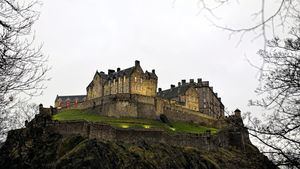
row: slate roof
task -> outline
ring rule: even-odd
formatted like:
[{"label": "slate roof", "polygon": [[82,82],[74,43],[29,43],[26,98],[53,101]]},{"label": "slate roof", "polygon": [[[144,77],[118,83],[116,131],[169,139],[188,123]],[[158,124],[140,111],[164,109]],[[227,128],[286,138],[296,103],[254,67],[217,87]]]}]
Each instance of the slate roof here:
[{"label": "slate roof", "polygon": [[153,79],[157,79],[158,78],[156,74],[154,73],[152,73],[147,71],[146,70],[145,75]]},{"label": "slate roof", "polygon": [[[134,70],[135,68],[135,66],[131,67],[126,69],[111,73],[112,74],[106,74],[102,73],[102,74],[101,78],[102,77],[109,80],[115,79],[119,77],[123,77],[124,76],[129,77]],[[146,77],[154,78],[157,79],[157,77],[155,73],[152,73],[147,71],[144,73]]]},{"label": "slate roof", "polygon": [[182,95],[193,85],[189,84],[184,84],[180,86],[179,86],[169,89],[162,91],[157,93],[158,96],[166,99],[170,99],[178,97],[180,95]]},{"label": "slate roof", "polygon": [[107,76],[108,79],[113,79],[124,76],[124,75],[128,77],[129,75],[130,77],[130,75],[133,71],[135,67],[135,66],[122,70],[118,71],[108,75]]},{"label": "slate roof", "polygon": [[[131,75],[137,66],[140,67],[139,64],[136,63],[136,65],[128,68],[127,69],[119,70],[120,71],[109,70],[109,73],[107,74],[106,74],[103,72],[99,72],[97,71],[94,77],[97,75],[99,75],[102,79],[109,80],[117,79],[117,78],[125,76],[128,77]],[[142,75],[146,78],[149,79],[156,79],[156,81],[158,77],[157,76],[155,73],[156,72],[152,72],[144,71],[146,72]],[[93,87],[94,84],[92,80],[86,88],[88,91],[88,88]],[[114,71],[115,72],[111,72],[110,74],[110,71]]]},{"label": "slate roof", "polygon": [[58,96],[57,94],[56,100],[61,99],[62,101],[66,101],[68,99],[71,101],[75,101],[75,99],[78,99],[79,102],[84,101],[85,101],[86,97],[86,95],[76,95],[62,96]]}]

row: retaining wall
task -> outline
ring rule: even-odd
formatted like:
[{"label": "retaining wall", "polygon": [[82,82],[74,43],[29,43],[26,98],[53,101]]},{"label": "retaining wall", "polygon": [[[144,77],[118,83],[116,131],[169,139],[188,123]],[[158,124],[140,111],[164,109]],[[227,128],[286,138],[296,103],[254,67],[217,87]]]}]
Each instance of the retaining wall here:
[{"label": "retaining wall", "polygon": [[50,127],[57,132],[65,136],[76,134],[79,134],[85,137],[89,138],[93,138],[104,141],[120,141],[128,143],[135,143],[141,141],[145,141],[148,143],[163,143],[175,146],[182,146],[195,147],[208,150],[213,149],[217,147],[222,143],[228,143],[228,141],[224,141],[224,138],[212,135],[210,133],[200,134],[171,134],[159,129],[121,129],[112,127],[112,126],[100,123],[93,123],[81,121],[70,121],[66,122],[52,121],[47,123],[47,126]]}]

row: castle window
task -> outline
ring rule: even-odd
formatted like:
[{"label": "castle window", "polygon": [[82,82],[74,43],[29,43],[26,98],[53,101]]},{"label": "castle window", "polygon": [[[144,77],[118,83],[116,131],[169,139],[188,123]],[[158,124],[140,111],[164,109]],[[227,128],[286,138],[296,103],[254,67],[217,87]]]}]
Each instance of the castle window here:
[{"label": "castle window", "polygon": [[125,75],[123,79],[124,83],[126,82],[126,78]]},{"label": "castle window", "polygon": [[137,82],[137,77],[134,77],[134,81]]},{"label": "castle window", "polygon": [[143,79],[140,79],[140,82],[143,83]]},{"label": "castle window", "polygon": [[120,76],[118,80],[119,84],[121,84],[121,80]]}]

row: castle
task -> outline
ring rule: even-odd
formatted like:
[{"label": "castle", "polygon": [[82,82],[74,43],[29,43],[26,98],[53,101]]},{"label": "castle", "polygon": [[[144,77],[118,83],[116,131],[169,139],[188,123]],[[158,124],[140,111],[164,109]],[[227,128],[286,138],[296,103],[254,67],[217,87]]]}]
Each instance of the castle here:
[{"label": "castle", "polygon": [[118,67],[116,71],[110,69],[107,74],[103,72],[96,71],[92,81],[89,84],[86,89],[87,95],[61,96],[57,96],[55,100],[55,107],[60,108],[87,109],[99,114],[107,116],[118,117],[156,118],[161,114],[165,114],[169,115],[175,119],[181,119],[184,121],[193,121],[199,117],[204,117],[212,119],[216,119],[224,117],[224,107],[218,94],[213,91],[213,87],[209,86],[209,82],[198,78],[196,82],[191,78],[189,82],[185,80],[179,81],[177,86],[171,85],[170,89],[164,90],[160,88],[157,89],[158,78],[154,69],[150,72],[142,69],[140,62],[136,60],[134,66],[123,70]]}]

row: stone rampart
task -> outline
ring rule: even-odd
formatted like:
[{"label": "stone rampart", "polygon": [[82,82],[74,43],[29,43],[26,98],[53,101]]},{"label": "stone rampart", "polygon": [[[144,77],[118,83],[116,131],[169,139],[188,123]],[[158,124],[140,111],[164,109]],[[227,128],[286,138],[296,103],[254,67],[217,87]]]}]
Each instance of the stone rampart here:
[{"label": "stone rampart", "polygon": [[120,141],[128,143],[135,143],[140,141],[144,141],[148,143],[164,143],[169,144],[175,146],[184,146],[195,147],[203,149],[213,149],[219,146],[218,142],[228,143],[228,141],[220,140],[220,139],[226,139],[208,133],[202,134],[171,134],[159,129],[122,129],[116,128],[106,124],[100,123],[94,123],[82,121],[67,121],[63,122],[55,121],[49,121],[46,126],[51,128],[55,131],[65,136],[75,134],[79,134],[85,137],[89,138],[93,138],[104,141]]},{"label": "stone rampart", "polygon": [[165,114],[169,120],[174,121],[180,121],[197,123],[202,125],[216,128],[220,128],[224,126],[224,121],[222,118],[218,119],[202,113],[185,108],[181,105],[156,97],[152,97],[135,94],[116,94],[88,100],[84,102],[78,103],[77,107],[71,107],[71,108],[88,110],[91,112],[106,116],[113,117],[133,117],[142,118],[155,119],[159,118],[159,114]]}]

